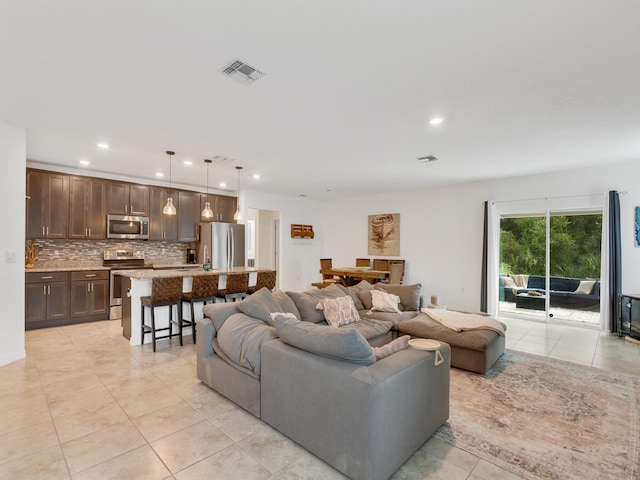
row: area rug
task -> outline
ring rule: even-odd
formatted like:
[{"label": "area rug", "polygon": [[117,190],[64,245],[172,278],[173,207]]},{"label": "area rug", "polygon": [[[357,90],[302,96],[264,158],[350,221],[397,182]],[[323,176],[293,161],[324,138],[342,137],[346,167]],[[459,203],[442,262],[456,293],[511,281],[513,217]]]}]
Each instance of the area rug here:
[{"label": "area rug", "polygon": [[640,399],[640,377],[614,373],[590,367],[514,351],[506,351],[486,376],[451,368],[450,420],[435,433],[436,437],[529,479],[568,479],[637,480],[640,476],[640,424],[638,406]]}]

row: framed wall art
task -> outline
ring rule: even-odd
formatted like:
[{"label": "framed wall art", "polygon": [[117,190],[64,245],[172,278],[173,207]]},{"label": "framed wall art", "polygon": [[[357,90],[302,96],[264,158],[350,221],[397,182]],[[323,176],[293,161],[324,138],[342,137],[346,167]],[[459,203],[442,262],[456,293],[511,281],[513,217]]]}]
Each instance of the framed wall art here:
[{"label": "framed wall art", "polygon": [[636,247],[640,247],[640,206],[636,206],[635,209],[635,226],[634,230],[635,244]]},{"label": "framed wall art", "polygon": [[387,255],[396,256],[400,254],[399,234],[400,234],[400,213],[395,213],[391,214],[368,215],[368,255]]}]

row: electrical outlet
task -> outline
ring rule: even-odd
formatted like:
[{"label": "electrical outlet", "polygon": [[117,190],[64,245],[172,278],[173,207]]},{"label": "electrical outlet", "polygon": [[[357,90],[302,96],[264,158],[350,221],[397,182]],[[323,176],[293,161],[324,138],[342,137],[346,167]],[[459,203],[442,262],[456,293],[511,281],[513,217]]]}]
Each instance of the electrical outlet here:
[{"label": "electrical outlet", "polygon": [[6,251],[6,263],[16,263],[16,252],[14,251]]}]

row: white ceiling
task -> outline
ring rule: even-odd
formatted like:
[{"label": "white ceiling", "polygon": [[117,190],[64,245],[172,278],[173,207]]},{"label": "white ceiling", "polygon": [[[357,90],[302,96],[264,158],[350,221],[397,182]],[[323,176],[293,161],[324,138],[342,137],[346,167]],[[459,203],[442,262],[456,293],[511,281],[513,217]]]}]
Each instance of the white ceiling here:
[{"label": "white ceiling", "polygon": [[[123,175],[154,183],[156,170],[168,173],[167,149],[177,151],[172,165],[172,184],[205,188],[205,158],[226,157],[235,161],[214,161],[210,173],[210,187],[225,179],[232,193],[236,188],[235,164],[243,166],[242,187],[289,195],[303,195],[320,200],[565,169],[640,158],[640,2],[636,0],[269,0],[135,0],[0,0],[0,119],[27,129],[29,164],[33,166],[79,168],[78,160],[89,159],[88,175]],[[237,58],[266,73],[264,78],[245,86],[221,74],[222,69]],[[433,153],[440,160],[424,165],[415,158]],[[436,115],[445,118],[436,128],[427,122]],[[108,152],[96,149],[98,140],[111,144]],[[190,168],[181,163],[186,158],[195,162]],[[259,172],[261,180],[249,178]]]}]

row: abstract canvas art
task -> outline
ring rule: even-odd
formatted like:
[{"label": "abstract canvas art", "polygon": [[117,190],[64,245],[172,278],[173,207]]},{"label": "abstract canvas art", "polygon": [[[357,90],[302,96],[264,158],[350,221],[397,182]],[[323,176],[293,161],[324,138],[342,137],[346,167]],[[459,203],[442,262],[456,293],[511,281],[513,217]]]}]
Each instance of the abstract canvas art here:
[{"label": "abstract canvas art", "polygon": [[368,255],[400,255],[399,235],[400,231],[400,213],[392,214],[380,214],[368,216]]},{"label": "abstract canvas art", "polygon": [[640,247],[640,206],[636,206],[635,209],[635,228],[634,232],[635,240],[635,245],[636,247]]}]

